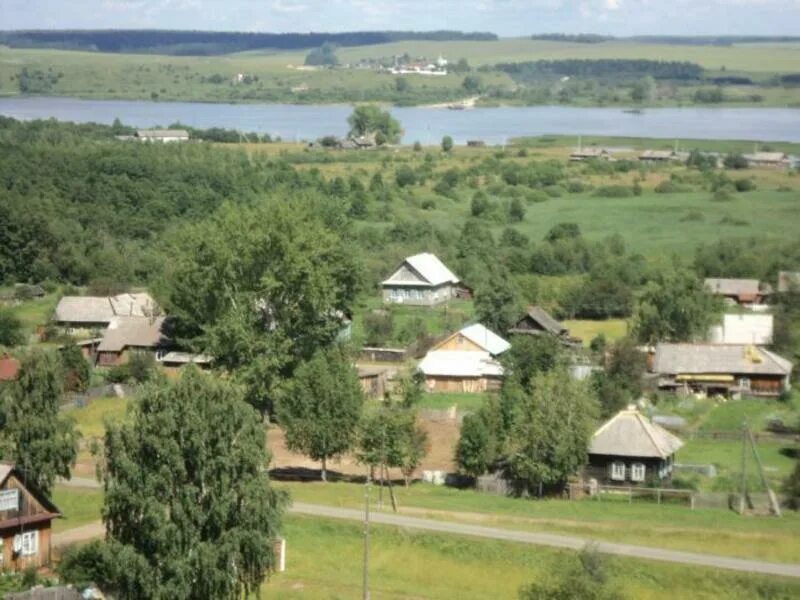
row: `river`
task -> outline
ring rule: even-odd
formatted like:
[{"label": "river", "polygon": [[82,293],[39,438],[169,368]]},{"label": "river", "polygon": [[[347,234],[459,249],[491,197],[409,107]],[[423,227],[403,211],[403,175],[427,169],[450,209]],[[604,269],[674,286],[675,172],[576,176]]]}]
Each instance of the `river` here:
[{"label": "river", "polygon": [[[778,108],[672,108],[647,109],[641,114],[626,113],[621,108],[584,108],[553,106],[480,108],[468,110],[453,110],[415,107],[390,109],[404,129],[403,142],[438,143],[444,135],[451,135],[457,144],[473,139],[493,144],[504,143],[512,137],[552,134],[575,135],[605,135],[675,139],[725,139],[800,142],[800,109]],[[313,140],[325,135],[345,135],[347,128],[346,120],[353,107],[338,105],[227,104],[109,100],[86,100],[57,97],[0,97],[0,114],[26,120],[52,118],[64,121],[110,123],[117,117],[126,124],[144,128],[180,122],[198,128],[223,127],[248,132],[268,133],[286,140]]]}]

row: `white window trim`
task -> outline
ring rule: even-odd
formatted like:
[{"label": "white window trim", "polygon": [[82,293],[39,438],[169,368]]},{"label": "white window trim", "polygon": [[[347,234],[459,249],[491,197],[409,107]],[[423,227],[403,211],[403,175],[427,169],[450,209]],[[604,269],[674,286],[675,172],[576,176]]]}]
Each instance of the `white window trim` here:
[{"label": "white window trim", "polygon": [[642,463],[638,462],[632,464],[630,469],[631,475],[631,480],[637,482],[642,482],[645,480],[646,470],[646,466]]},{"label": "white window trim", "polygon": [[620,461],[613,461],[610,466],[610,476],[611,480],[616,481],[625,481],[625,463]]},{"label": "white window trim", "polygon": [[21,556],[33,556],[38,554],[39,546],[39,531],[36,530],[21,533],[22,543]]}]

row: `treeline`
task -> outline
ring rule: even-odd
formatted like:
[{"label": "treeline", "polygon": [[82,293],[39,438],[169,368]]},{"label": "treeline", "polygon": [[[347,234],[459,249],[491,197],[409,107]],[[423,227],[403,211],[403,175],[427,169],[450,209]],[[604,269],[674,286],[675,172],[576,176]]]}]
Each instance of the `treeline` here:
[{"label": "treeline", "polygon": [[642,36],[620,37],[587,33],[577,34],[549,33],[547,34],[534,34],[531,39],[536,40],[579,43],[598,43],[612,41],[622,41],[674,45],[723,46],[728,46],[736,44],[759,43],[788,43],[800,41],[800,37],[796,36],[670,36],[648,35]]},{"label": "treeline", "polygon": [[532,82],[550,78],[567,76],[572,77],[613,79],[613,80],[641,78],[647,76],[662,80],[698,80],[702,78],[703,70],[701,66],[688,62],[617,59],[566,59],[564,60],[548,60],[513,63],[502,63],[495,65],[495,69],[508,74],[518,81]]},{"label": "treeline", "polygon": [[0,44],[21,48],[52,48],[70,50],[87,50],[117,53],[146,53],[180,55],[217,55],[241,51],[262,49],[289,50],[307,49],[321,46],[326,43],[342,46],[361,46],[413,40],[438,41],[488,41],[497,39],[496,34],[485,32],[465,32],[444,30],[424,32],[408,31],[373,31],[330,33],[270,33],[158,30],[27,30],[0,32]]}]

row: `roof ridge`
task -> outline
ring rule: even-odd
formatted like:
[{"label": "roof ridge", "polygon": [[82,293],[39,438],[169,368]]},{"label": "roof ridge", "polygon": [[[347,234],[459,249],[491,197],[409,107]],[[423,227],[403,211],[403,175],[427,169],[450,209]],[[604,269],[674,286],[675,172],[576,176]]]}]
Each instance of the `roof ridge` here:
[{"label": "roof ridge", "polygon": [[664,449],[660,447],[659,443],[656,439],[652,430],[652,423],[645,419],[644,415],[638,411],[634,411],[635,416],[642,426],[659,454],[663,457],[664,455]]}]

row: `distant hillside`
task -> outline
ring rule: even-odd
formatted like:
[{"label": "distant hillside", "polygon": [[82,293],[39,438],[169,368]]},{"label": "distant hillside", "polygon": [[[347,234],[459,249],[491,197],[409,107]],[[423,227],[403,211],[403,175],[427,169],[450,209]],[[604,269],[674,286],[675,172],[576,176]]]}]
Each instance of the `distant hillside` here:
[{"label": "distant hillside", "polygon": [[426,32],[404,31],[375,31],[332,33],[259,33],[161,30],[29,30],[0,32],[0,43],[14,48],[43,48],[97,51],[115,53],[152,53],[176,55],[215,55],[259,49],[290,50],[309,49],[327,43],[343,46],[361,46],[413,40],[438,41],[489,41],[498,39],[495,34],[484,32],[435,31]]}]

